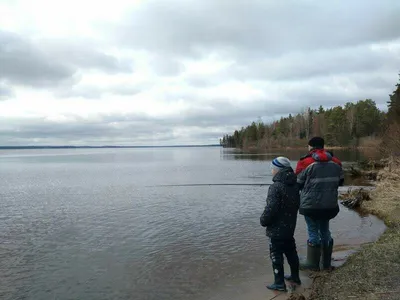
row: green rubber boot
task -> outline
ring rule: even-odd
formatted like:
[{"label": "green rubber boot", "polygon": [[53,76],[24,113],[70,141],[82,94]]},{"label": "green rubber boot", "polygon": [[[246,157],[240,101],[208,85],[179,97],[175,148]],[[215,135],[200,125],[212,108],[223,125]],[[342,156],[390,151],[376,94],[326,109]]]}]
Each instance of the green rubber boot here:
[{"label": "green rubber boot", "polygon": [[332,268],[331,262],[332,258],[333,246],[333,239],[331,239],[328,245],[324,245],[322,248],[322,268],[325,270],[331,270]]},{"label": "green rubber boot", "polygon": [[313,245],[308,243],[307,246],[307,256],[306,261],[301,262],[300,265],[300,269],[303,270],[319,271],[320,269],[321,249],[320,245]]}]

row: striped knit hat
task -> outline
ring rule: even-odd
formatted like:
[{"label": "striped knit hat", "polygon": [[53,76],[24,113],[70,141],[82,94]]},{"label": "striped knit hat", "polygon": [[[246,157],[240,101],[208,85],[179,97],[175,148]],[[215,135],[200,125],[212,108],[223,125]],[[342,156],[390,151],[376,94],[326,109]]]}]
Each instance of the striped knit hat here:
[{"label": "striped knit hat", "polygon": [[271,167],[275,169],[280,170],[286,168],[290,168],[291,166],[290,160],[288,158],[284,157],[280,156],[282,157],[278,157],[272,160],[272,165]]}]

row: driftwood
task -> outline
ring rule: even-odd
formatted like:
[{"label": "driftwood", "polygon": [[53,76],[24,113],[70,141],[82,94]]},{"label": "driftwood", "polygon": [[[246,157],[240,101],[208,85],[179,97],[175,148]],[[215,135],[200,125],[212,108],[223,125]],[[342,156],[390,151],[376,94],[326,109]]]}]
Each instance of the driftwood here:
[{"label": "driftwood", "polygon": [[369,191],[364,189],[365,188],[358,188],[360,189],[353,190],[349,189],[348,193],[343,193],[341,196],[341,203],[345,206],[349,208],[355,208],[360,207],[363,202],[364,201],[368,201],[370,200],[370,196]]}]

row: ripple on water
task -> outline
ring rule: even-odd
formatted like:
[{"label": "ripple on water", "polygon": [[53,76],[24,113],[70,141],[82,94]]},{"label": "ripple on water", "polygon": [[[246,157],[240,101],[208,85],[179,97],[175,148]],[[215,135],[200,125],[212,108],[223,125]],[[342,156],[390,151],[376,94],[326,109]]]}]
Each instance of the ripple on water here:
[{"label": "ripple on water", "polygon": [[[220,186],[183,188],[145,188],[144,186],[163,183],[190,182],[242,182],[246,177],[249,182],[259,181],[266,173],[268,165],[263,162],[249,161],[221,160],[219,149],[186,152],[181,155],[173,149],[166,152],[154,152],[141,156],[145,152],[125,151],[103,156],[100,152],[91,157],[86,154],[75,161],[74,155],[30,157],[1,162],[0,181],[4,183],[0,192],[2,204],[0,214],[0,299],[184,299],[201,299],[216,293],[222,289],[251,279],[255,276],[263,276],[267,279],[271,274],[267,242],[263,229],[259,224],[259,217],[265,204],[267,187]],[[342,208],[340,215],[332,223],[332,231],[338,245],[352,245],[376,239],[384,229],[383,223],[371,216],[361,217],[356,213]],[[300,253],[304,253],[306,236],[304,220],[299,216],[296,237]],[[146,164],[143,157],[151,160]]]}]

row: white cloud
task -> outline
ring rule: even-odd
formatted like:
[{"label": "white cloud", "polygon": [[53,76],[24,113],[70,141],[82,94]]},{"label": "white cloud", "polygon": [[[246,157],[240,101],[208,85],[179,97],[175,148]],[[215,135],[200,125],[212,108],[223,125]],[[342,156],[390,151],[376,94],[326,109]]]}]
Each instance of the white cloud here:
[{"label": "white cloud", "polygon": [[96,37],[102,40],[102,35],[96,27],[97,24],[117,23],[128,9],[140,4],[140,0],[126,0],[104,1],[87,0],[81,1],[76,0],[64,1],[40,0],[2,0],[0,3],[0,9],[1,15],[0,22],[1,28],[6,28],[10,30],[26,33],[35,38],[81,37]]}]

